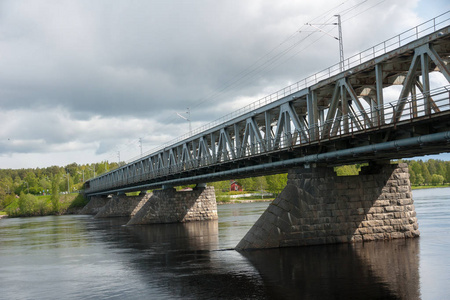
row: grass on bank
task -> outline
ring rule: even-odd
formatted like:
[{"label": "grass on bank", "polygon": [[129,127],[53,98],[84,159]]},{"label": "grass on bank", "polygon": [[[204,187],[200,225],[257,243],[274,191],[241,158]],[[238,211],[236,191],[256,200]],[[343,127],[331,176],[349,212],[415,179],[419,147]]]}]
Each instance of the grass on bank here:
[{"label": "grass on bank", "polygon": [[57,215],[61,215],[66,213],[72,209],[81,208],[85,206],[88,202],[86,198],[84,198],[82,194],[75,193],[64,195],[59,195],[55,198],[50,195],[40,196],[35,196],[31,194],[27,194],[21,193],[19,197],[14,199],[0,214],[9,216],[10,217],[25,217],[34,216]]},{"label": "grass on bank", "polygon": [[443,188],[450,187],[450,184],[444,184],[440,185],[413,185],[411,186],[412,190],[419,189],[426,189],[439,188]]}]

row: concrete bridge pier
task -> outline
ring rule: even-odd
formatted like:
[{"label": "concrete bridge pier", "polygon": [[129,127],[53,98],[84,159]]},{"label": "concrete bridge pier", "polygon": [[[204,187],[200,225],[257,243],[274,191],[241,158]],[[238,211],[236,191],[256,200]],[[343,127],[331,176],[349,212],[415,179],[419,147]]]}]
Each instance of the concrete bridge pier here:
[{"label": "concrete bridge pier", "polygon": [[216,201],[214,187],[206,187],[206,185],[198,185],[191,191],[177,191],[173,188],[168,187],[161,190],[154,190],[150,198],[143,206],[130,220],[126,225],[153,224],[173,223],[184,222],[197,221],[214,220],[218,218]]},{"label": "concrete bridge pier", "polygon": [[236,247],[239,250],[339,243],[347,243],[404,238],[410,238],[419,236],[418,225],[411,190],[407,165],[403,163],[398,165],[382,164],[372,164],[363,168],[358,176],[337,176],[332,168],[322,167],[312,167],[308,169],[293,169],[289,171],[287,186],[272,203]]}]

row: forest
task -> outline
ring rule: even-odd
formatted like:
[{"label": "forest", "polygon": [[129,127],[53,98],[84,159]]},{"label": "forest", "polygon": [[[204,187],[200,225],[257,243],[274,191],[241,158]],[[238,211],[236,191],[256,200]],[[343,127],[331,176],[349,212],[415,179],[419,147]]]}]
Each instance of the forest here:
[{"label": "forest", "polygon": [[[54,166],[45,168],[23,169],[0,169],[0,210],[5,209],[16,198],[20,195],[33,195],[68,194],[82,190],[84,181],[118,167],[118,163],[110,163],[105,161],[98,163],[81,165],[74,163],[62,167]],[[446,161],[430,159],[426,161],[418,160],[405,160],[409,167],[411,185],[416,186],[438,186],[450,183],[450,161]],[[281,174],[277,175],[272,175],[235,180],[244,191],[264,191],[276,194],[280,192],[286,184],[287,180],[287,174]],[[346,165],[335,168],[337,174],[341,176],[350,175],[357,175],[360,169],[361,165]],[[229,180],[209,183],[215,187],[217,193],[222,193],[230,191],[231,186]]]}]

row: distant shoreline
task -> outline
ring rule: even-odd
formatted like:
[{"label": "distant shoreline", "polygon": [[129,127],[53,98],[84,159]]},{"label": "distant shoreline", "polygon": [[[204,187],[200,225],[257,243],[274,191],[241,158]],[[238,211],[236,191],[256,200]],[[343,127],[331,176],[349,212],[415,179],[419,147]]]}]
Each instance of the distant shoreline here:
[{"label": "distant shoreline", "polygon": [[216,201],[218,206],[219,205],[233,204],[246,203],[263,202],[270,202],[274,200],[275,199],[252,199],[250,200],[238,200],[220,201]]},{"label": "distant shoreline", "polygon": [[439,188],[446,188],[450,187],[450,185],[445,185],[447,186],[411,186],[411,189],[414,190],[428,189]]}]

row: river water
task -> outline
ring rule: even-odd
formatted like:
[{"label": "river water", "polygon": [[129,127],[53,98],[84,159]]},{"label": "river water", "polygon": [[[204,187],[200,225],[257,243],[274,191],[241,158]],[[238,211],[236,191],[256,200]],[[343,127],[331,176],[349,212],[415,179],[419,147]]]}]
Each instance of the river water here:
[{"label": "river water", "polygon": [[54,216],[30,218],[13,218],[0,220],[0,299],[450,299],[450,188],[413,191],[413,195],[419,220],[420,239],[394,241],[265,250],[240,253],[232,250],[266,208],[268,203],[234,204],[218,206],[219,221],[178,224],[138,226],[124,226],[126,219],[95,219],[91,216]]}]

